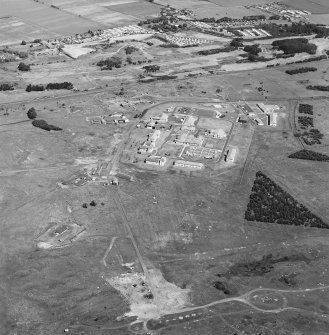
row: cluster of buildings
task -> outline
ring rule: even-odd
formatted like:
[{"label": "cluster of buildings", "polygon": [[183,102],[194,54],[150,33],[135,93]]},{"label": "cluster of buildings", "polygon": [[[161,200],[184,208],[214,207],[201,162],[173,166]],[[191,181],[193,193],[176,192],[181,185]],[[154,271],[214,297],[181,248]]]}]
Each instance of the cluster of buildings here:
[{"label": "cluster of buildings", "polygon": [[[142,121],[147,129],[154,130],[148,134],[145,141],[137,148],[137,153],[145,155],[144,163],[148,165],[162,167],[168,164],[168,158],[173,166],[177,168],[202,169],[205,165],[199,160],[208,159],[215,159],[220,157],[222,150],[216,147],[227,137],[226,131],[219,127],[199,127],[197,123],[199,116],[188,113],[186,108],[180,107],[176,107],[176,112],[173,108],[169,107],[166,112],[162,112],[152,116],[148,119]],[[171,155],[171,152],[166,152],[162,155],[157,154],[164,143],[171,145],[177,145],[176,153],[172,158],[165,157]],[[165,132],[161,127],[166,128]]]},{"label": "cluster of buildings", "polygon": [[199,21],[191,21],[190,24],[191,25],[196,28],[200,30],[205,33],[209,33],[213,34],[214,33],[227,36],[234,36],[234,34],[228,31],[221,26],[217,24],[213,23],[207,23]]},{"label": "cluster of buildings", "polygon": [[161,132],[160,130],[156,130],[152,133],[147,135],[147,137],[146,141],[142,143],[142,144],[138,149],[138,153],[141,154],[151,153],[156,150],[156,142],[161,136]]},{"label": "cluster of buildings", "polygon": [[[190,24],[195,27],[207,33],[215,33],[222,34],[226,36],[234,36],[237,32],[241,36],[247,38],[268,37],[272,36],[268,32],[263,29],[256,28],[262,21],[249,20],[235,20],[231,21],[218,23],[208,23],[197,21],[191,21]],[[234,28],[233,32],[226,29]],[[242,28],[239,30],[234,30],[237,28]]]},{"label": "cluster of buildings", "polygon": [[308,11],[304,10],[300,10],[290,9],[283,5],[284,4],[276,3],[268,3],[270,4],[256,5],[255,4],[255,8],[260,9],[268,13],[282,17],[288,20],[295,21],[303,19],[306,20],[308,19],[307,16],[312,14]]},{"label": "cluster of buildings", "polygon": [[116,38],[129,35],[147,34],[154,33],[151,31],[147,30],[144,28],[140,26],[136,25],[128,25],[130,26],[125,26],[114,28],[107,29],[102,31],[102,36],[106,38]]},{"label": "cluster of buildings", "polygon": [[[117,113],[115,114],[104,115],[102,116],[97,116],[91,119],[91,124],[94,125],[99,125],[103,124],[106,125],[127,123],[131,121],[122,113]],[[89,121],[89,118],[87,118],[87,121]]]},{"label": "cluster of buildings", "polygon": [[156,116],[152,116],[148,122],[147,120],[145,127],[148,129],[155,129],[157,125],[163,125],[167,123],[168,121],[169,115],[166,113],[161,113],[160,115]]},{"label": "cluster of buildings", "polygon": [[86,228],[77,224],[69,223],[70,224],[53,223],[49,223],[48,229],[40,235],[37,239],[38,243],[37,246],[42,249],[48,249],[57,248],[65,245],[69,245],[79,235],[83,232]]},{"label": "cluster of buildings", "polygon": [[241,35],[244,38],[254,38],[267,37],[271,37],[272,35],[268,33],[268,32],[263,29],[255,28],[251,28],[249,29],[243,29],[237,30]]},{"label": "cluster of buildings", "polygon": [[223,28],[230,29],[240,27],[253,27],[264,23],[264,19],[255,20],[241,19],[235,19],[230,21],[217,23],[215,24],[220,28],[225,29]]},{"label": "cluster of buildings", "polygon": [[194,38],[196,37],[184,37],[176,36],[168,34],[162,34],[157,36],[159,37],[167,42],[175,45],[180,47],[195,46],[193,45],[208,44],[213,43],[213,40]]},{"label": "cluster of buildings", "polygon": [[103,30],[99,30],[92,32],[87,32],[83,34],[76,34],[75,36],[71,36],[54,39],[45,43],[45,45],[49,47],[57,46],[61,44],[80,44],[85,43],[100,42],[105,41],[112,38],[117,38],[125,36],[133,35],[146,34],[153,34],[154,32],[146,29],[137,25],[130,25],[128,26],[124,26],[115,28],[111,28]]},{"label": "cluster of buildings", "polygon": [[184,145],[200,147],[203,145],[205,138],[205,136],[201,134],[200,133],[196,135],[192,133],[188,130],[184,130],[177,134],[176,134],[173,140],[173,144]]}]

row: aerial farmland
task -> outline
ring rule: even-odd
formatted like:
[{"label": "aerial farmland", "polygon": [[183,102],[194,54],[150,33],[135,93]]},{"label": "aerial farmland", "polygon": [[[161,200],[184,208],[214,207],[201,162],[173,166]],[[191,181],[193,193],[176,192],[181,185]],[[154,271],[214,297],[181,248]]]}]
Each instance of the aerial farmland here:
[{"label": "aerial farmland", "polygon": [[200,0],[0,0],[0,205],[1,209],[0,260],[0,334],[10,335],[107,334],[197,335],[278,334],[325,335],[329,334],[329,275],[327,269],[329,254],[328,164],[329,160],[328,102],[329,94],[329,7],[326,1]]}]

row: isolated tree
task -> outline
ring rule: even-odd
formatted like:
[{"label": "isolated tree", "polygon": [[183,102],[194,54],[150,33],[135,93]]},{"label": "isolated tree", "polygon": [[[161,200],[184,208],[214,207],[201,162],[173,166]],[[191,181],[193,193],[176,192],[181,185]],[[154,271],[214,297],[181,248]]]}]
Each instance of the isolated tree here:
[{"label": "isolated tree", "polygon": [[261,48],[260,50],[259,45],[248,45],[244,47],[244,51],[249,53],[250,54],[255,55],[257,56],[260,51],[261,53]]},{"label": "isolated tree", "polygon": [[34,107],[33,107],[29,109],[27,113],[28,118],[33,120],[34,119],[38,116],[37,115],[36,111]]},{"label": "isolated tree", "polygon": [[21,45],[26,45],[28,43],[24,40],[22,40]]},{"label": "isolated tree", "polygon": [[230,45],[233,47],[243,47],[243,39],[241,38],[235,38],[231,41]]},{"label": "isolated tree", "polygon": [[19,62],[18,69],[20,71],[26,71],[24,72],[30,71],[30,65],[26,64],[22,62],[20,64]]}]

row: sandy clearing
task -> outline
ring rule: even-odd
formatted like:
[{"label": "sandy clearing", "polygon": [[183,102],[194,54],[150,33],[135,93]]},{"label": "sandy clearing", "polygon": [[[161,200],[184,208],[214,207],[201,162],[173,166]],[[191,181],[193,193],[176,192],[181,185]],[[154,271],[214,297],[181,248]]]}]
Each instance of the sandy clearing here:
[{"label": "sandy clearing", "polygon": [[92,52],[95,51],[94,49],[85,47],[78,45],[67,45],[61,50],[70,57],[75,59],[81,56]]}]

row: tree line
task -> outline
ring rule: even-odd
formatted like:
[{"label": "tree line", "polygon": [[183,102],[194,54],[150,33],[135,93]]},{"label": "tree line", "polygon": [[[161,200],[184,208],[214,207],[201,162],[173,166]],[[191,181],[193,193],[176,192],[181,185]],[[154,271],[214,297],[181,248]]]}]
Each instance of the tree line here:
[{"label": "tree line", "polygon": [[45,86],[43,85],[34,85],[30,84],[26,87],[26,91],[28,92],[35,91],[54,90],[63,89],[69,90],[73,89],[74,85],[70,82],[63,82],[61,83],[50,83]]},{"label": "tree line", "polygon": [[325,91],[329,91],[329,86],[319,85],[309,85],[305,87],[310,90]]},{"label": "tree line", "polygon": [[317,68],[313,67],[302,67],[300,68],[288,70],[284,71],[288,74],[291,75],[299,74],[302,73],[313,72],[317,71]]},{"label": "tree line", "polygon": [[226,46],[228,47],[218,48],[210,49],[206,50],[202,50],[198,52],[197,53],[197,54],[202,55],[210,55],[217,54],[223,52],[230,52],[236,50],[236,48],[232,46]]}]

